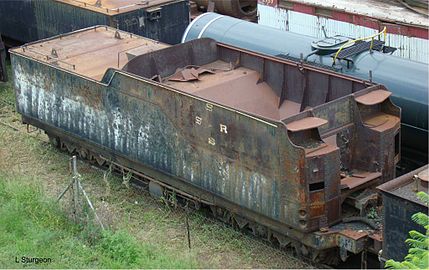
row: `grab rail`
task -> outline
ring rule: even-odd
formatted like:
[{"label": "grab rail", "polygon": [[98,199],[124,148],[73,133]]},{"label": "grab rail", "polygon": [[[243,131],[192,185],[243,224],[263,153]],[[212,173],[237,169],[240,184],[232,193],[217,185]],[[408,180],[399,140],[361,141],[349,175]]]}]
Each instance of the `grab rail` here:
[{"label": "grab rail", "polygon": [[335,64],[337,58],[340,52],[347,46],[353,44],[358,41],[362,41],[364,40],[371,39],[370,51],[371,50],[372,50],[374,38],[381,35],[382,34],[384,34],[384,40],[386,40],[387,30],[387,29],[385,26],[384,29],[380,32],[370,36],[357,39],[348,41],[341,46],[336,53],[333,59],[333,64]]}]

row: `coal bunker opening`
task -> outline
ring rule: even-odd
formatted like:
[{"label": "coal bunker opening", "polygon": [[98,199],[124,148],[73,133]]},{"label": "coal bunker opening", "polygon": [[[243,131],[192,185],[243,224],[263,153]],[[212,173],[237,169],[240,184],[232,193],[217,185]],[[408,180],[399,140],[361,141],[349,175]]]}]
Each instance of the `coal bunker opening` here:
[{"label": "coal bunker opening", "polygon": [[328,73],[309,68],[305,68],[296,63],[273,59],[220,44],[211,39],[203,38],[155,51],[135,57],[124,66],[123,70],[164,84],[181,91],[266,119],[278,121],[286,119],[303,111],[350,94],[367,87],[366,83],[358,82]]}]

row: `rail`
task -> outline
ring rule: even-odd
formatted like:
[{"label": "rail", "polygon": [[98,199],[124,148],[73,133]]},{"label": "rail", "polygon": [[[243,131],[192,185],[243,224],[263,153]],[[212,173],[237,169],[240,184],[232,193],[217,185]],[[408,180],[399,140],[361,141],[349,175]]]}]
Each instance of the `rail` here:
[{"label": "rail", "polygon": [[333,63],[334,65],[339,54],[344,48],[357,42],[358,41],[362,41],[366,40],[371,39],[370,51],[371,50],[372,50],[374,39],[375,38],[384,34],[384,40],[386,40],[387,30],[387,29],[385,26],[381,32],[380,32],[367,37],[360,38],[348,41],[341,46],[335,54],[333,59]]}]

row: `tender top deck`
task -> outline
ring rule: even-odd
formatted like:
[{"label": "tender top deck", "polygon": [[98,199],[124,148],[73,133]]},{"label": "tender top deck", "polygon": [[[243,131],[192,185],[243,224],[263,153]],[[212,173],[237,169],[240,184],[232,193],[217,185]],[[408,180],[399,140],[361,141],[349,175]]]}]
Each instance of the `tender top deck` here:
[{"label": "tender top deck", "polygon": [[422,167],[411,172],[401,176],[393,180],[383,184],[377,187],[377,188],[383,192],[394,195],[405,200],[407,200],[424,206],[425,205],[416,195],[417,191],[423,191],[427,192],[427,186],[425,187],[421,182],[420,178],[425,178],[427,183],[428,168],[428,164]]},{"label": "tender top deck", "polygon": [[127,52],[137,50],[141,53],[148,52],[162,48],[169,46],[149,39],[134,35],[111,28],[102,26],[104,27],[94,27],[68,34],[25,45],[11,50],[46,63],[57,65],[62,68],[69,70],[81,75],[100,81],[108,68],[122,68],[128,61]]},{"label": "tender top deck", "polygon": [[152,8],[150,7],[158,6],[162,4],[175,1],[176,0],[55,0],[55,1],[64,3],[69,4],[74,6],[109,15],[115,15],[132,11],[134,10]]}]

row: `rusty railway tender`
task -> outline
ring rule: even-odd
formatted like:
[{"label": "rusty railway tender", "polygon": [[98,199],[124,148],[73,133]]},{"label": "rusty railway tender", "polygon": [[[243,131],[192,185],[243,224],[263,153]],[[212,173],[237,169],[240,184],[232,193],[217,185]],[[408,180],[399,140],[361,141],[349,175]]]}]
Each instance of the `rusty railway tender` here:
[{"label": "rusty railway tender", "polygon": [[10,50],[18,110],[24,122],[44,130],[56,146],[102,164],[108,161],[133,174],[148,186],[150,193],[161,195],[173,192],[187,203],[212,210],[213,215],[242,229],[246,229],[283,247],[290,246],[299,254],[317,261],[327,261],[337,258],[345,260],[349,254],[364,251],[379,252],[381,231],[364,217],[368,208],[377,203],[376,186],[395,177],[395,164],[399,161],[400,109],[390,102],[390,93],[385,87],[299,62],[275,58],[218,43],[210,39],[200,39],[173,46],[167,45],[104,26],[98,26],[27,44]]}]

